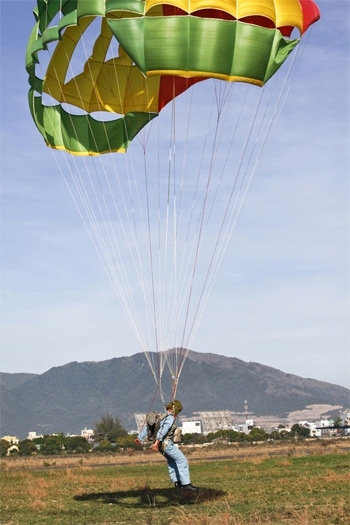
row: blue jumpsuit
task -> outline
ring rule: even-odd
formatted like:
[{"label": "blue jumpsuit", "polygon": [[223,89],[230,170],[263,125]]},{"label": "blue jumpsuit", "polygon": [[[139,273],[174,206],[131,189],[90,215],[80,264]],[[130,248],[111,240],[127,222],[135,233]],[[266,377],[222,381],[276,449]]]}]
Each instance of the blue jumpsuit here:
[{"label": "blue jumpsuit", "polygon": [[[162,445],[159,451],[163,454],[167,461],[169,475],[172,482],[181,484],[182,485],[186,485],[190,484],[190,477],[188,460],[182,452],[176,447],[171,439],[166,439],[167,434],[175,420],[173,414],[169,413],[162,421],[158,432],[156,438]],[[147,425],[141,431],[137,437],[142,441],[147,435]]]}]

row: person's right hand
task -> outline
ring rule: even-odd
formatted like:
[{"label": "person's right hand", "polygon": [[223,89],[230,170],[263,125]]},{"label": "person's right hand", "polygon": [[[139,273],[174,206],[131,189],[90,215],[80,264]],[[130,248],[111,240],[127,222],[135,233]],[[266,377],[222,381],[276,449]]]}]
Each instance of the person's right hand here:
[{"label": "person's right hand", "polygon": [[152,446],[151,449],[153,451],[158,451],[159,449],[159,442],[157,439]]}]

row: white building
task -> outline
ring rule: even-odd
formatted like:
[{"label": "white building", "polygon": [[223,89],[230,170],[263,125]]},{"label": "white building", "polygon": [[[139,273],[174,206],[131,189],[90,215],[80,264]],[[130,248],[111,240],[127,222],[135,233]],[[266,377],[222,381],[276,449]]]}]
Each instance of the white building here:
[{"label": "white building", "polygon": [[182,434],[194,434],[196,433],[201,434],[202,432],[202,428],[201,421],[199,420],[190,420],[188,421],[184,421],[182,422],[182,426],[181,428]]},{"label": "white building", "polygon": [[238,426],[238,431],[247,434],[249,434],[250,430],[252,430],[254,427],[254,422],[252,419],[248,419],[244,422],[246,423],[240,424]]},{"label": "white building", "polygon": [[81,432],[81,437],[83,437],[87,440],[91,439],[94,435],[94,431],[92,429],[88,429],[85,427]]},{"label": "white building", "polygon": [[334,426],[334,420],[329,418],[325,419],[321,419],[318,424],[319,427],[330,427]]},{"label": "white building", "polygon": [[43,436],[42,434],[38,435],[37,434],[35,431],[32,431],[28,433],[28,435],[27,439],[32,440],[38,438],[42,438]]},{"label": "white building", "polygon": [[306,421],[299,421],[299,425],[309,429],[310,431],[310,437],[321,437],[321,429],[317,428],[318,426],[316,422],[314,421],[309,421],[311,422],[304,420]]}]

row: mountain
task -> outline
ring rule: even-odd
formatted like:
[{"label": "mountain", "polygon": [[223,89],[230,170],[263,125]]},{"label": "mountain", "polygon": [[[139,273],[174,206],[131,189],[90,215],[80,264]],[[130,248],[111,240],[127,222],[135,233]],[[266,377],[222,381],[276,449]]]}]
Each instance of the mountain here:
[{"label": "mountain", "polygon": [[0,386],[4,386],[6,388],[10,390],[14,389],[37,376],[39,374],[21,373],[0,373]]},{"label": "mountain", "polygon": [[[129,357],[124,357],[98,362],[73,362],[63,366],[53,368],[42,374],[2,374],[1,387],[1,435],[15,435],[23,439],[31,431],[44,434],[58,432],[79,433],[85,427],[91,428],[104,415],[109,413],[118,417],[127,429],[135,428],[134,412],[147,412],[155,393],[155,383],[144,353],[139,353]],[[285,373],[273,368],[256,363],[209,353],[201,353],[190,351],[182,372],[177,396],[185,407],[181,415],[190,416],[194,412],[204,411],[227,410],[242,412],[244,400],[248,400],[250,410],[257,416],[271,415],[283,418],[290,412],[304,409],[307,405],[319,404],[338,405],[348,408],[350,390],[336,385]],[[163,383],[165,392],[171,392],[171,376],[164,373]],[[159,402],[152,407],[158,410],[162,407]]]}]

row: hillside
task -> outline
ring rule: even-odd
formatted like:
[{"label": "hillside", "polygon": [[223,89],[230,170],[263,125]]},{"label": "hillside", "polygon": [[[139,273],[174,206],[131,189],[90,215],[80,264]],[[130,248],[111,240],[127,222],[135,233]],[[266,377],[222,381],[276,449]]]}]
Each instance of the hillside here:
[{"label": "hillside", "polygon": [[21,373],[0,373],[0,386],[4,386],[7,389],[11,390],[16,388],[21,385],[37,376],[39,374]]},{"label": "hillside", "polygon": [[[79,433],[85,427],[93,427],[95,422],[108,413],[118,416],[127,429],[135,428],[134,413],[147,411],[155,391],[155,384],[144,354],[140,353],[134,355],[100,362],[73,362],[63,366],[53,368],[43,374],[21,379],[8,377],[22,374],[3,374],[1,385],[1,435],[8,434],[25,438],[30,430],[39,433],[68,432]],[[316,404],[349,406],[349,390],[343,387],[311,379],[288,374],[260,364],[213,354],[204,354],[190,351],[183,370],[177,396],[185,407],[182,415],[189,416],[194,412],[209,410],[229,410],[241,412],[245,398],[249,401],[249,411],[258,416],[274,416],[283,418],[290,412],[302,410],[307,406]],[[165,374],[164,379],[165,391],[170,391],[170,376]],[[160,403],[153,408],[160,409]]]}]

